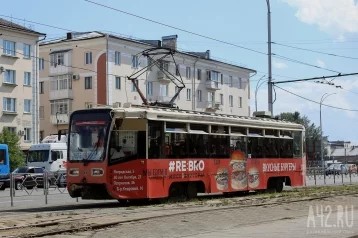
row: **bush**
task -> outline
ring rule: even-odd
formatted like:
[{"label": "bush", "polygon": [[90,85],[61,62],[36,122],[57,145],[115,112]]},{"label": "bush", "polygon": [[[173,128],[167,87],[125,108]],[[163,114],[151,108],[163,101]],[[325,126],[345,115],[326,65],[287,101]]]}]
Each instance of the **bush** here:
[{"label": "bush", "polygon": [[6,128],[4,128],[0,134],[0,144],[5,144],[7,145],[9,150],[10,170],[11,171],[20,166],[24,166],[25,164],[25,154],[21,151],[20,144],[20,137],[16,134],[11,132]]}]

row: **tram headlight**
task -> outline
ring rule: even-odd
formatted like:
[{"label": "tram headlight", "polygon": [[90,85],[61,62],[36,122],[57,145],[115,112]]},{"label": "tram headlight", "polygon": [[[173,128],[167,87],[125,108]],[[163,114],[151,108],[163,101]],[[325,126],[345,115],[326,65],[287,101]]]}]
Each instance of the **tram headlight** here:
[{"label": "tram headlight", "polygon": [[103,176],[104,172],[104,170],[99,168],[92,168],[91,172],[92,176]]},{"label": "tram headlight", "polygon": [[72,176],[79,176],[79,169],[77,168],[71,168],[69,171],[69,175]]}]

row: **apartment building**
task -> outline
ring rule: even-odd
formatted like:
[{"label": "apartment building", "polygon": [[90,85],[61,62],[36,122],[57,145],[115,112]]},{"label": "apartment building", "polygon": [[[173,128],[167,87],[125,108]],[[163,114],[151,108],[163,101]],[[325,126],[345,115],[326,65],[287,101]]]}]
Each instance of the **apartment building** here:
[{"label": "apartment building", "polygon": [[[114,105],[119,106],[126,102],[142,104],[142,100],[133,84],[127,77],[151,64],[151,59],[141,54],[144,50],[156,47],[169,47],[177,50],[177,35],[164,37],[160,40],[140,40],[117,36],[94,31],[81,33],[75,32],[69,32],[65,37],[40,44],[40,85],[40,117],[41,137],[57,133],[58,129],[67,130],[70,112],[74,110],[93,107],[95,105]],[[159,67],[163,67],[178,78],[182,78],[185,86],[174,103],[181,109],[249,116],[250,112],[249,103],[249,79],[254,70],[212,59],[209,50],[205,52],[190,52],[178,51],[174,55],[175,64],[172,59],[168,57],[160,61]],[[149,102],[168,102],[175,94],[179,88],[154,64],[137,79],[138,87]]]},{"label": "apartment building", "polygon": [[0,45],[1,49],[0,64],[0,96],[2,100],[0,101],[1,118],[0,129],[6,128],[11,131],[21,136],[21,143],[20,145],[22,150],[28,150],[32,143],[37,143],[39,139],[39,124],[38,113],[39,99],[37,90],[38,88],[38,65],[37,56],[39,52],[39,38],[46,35],[7,20],[0,18]]}]

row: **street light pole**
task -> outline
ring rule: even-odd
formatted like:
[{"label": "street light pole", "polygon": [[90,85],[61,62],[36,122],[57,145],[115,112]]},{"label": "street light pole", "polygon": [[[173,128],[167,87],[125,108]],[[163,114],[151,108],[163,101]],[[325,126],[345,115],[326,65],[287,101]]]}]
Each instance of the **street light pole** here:
[{"label": "street light pole", "polygon": [[324,153],[323,146],[323,137],[322,120],[322,113],[321,107],[322,109],[322,103],[328,96],[336,94],[337,93],[333,93],[329,94],[325,93],[321,98],[320,105],[320,138],[321,158],[322,167],[324,175],[324,183],[326,183],[326,176],[324,162],[323,151]]},{"label": "street light pole", "polygon": [[268,31],[268,70],[269,74],[268,79],[268,108],[271,113],[272,117],[273,116],[273,112],[272,93],[272,86],[273,88],[272,79],[272,75],[271,56],[271,18],[270,5],[270,1],[268,0],[266,0],[267,4]]},{"label": "street light pole", "polygon": [[[257,92],[259,88],[262,84],[259,85],[260,81],[265,77],[265,75],[261,77],[258,81],[256,85],[255,94],[255,108],[256,110],[254,111],[257,111]],[[267,81],[263,81],[263,83],[265,82]]]}]

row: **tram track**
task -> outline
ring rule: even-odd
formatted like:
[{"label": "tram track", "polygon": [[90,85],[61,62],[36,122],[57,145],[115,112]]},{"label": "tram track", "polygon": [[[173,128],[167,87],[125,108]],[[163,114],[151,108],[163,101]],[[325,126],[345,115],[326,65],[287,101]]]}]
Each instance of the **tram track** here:
[{"label": "tram track", "polygon": [[[21,230],[32,230],[34,231],[13,236],[6,235],[6,237],[42,237],[77,232],[85,230],[96,230],[116,226],[127,223],[144,221],[145,220],[155,219],[197,213],[203,213],[220,210],[236,209],[265,206],[276,206],[290,203],[310,201],[332,198],[332,197],[349,196],[353,196],[358,194],[358,192],[347,193],[341,194],[333,194],[311,197],[302,197],[294,199],[280,200],[247,205],[243,204],[237,205],[227,205],[223,204],[218,206],[199,205],[172,207],[166,208],[162,207],[153,209],[148,209],[144,211],[146,209],[130,210],[125,210],[109,213],[104,213],[92,216],[88,216],[45,223],[28,225],[29,226],[16,227],[16,231],[21,233]],[[7,231],[14,229],[15,228],[9,229],[0,229],[0,235],[2,237],[1,233]],[[98,222],[98,218],[102,220],[102,222]],[[76,227],[76,222],[80,222]],[[103,220],[109,221],[105,223]]]}]

